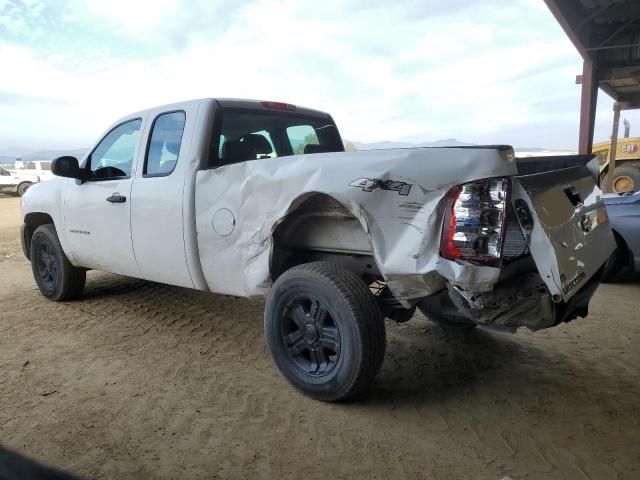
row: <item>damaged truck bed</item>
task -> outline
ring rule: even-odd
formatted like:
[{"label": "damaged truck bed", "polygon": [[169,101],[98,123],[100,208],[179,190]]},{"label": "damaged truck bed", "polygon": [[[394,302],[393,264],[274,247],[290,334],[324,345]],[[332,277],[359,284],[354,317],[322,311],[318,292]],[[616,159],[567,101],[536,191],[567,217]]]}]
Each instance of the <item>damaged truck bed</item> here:
[{"label": "damaged truck bed", "polygon": [[[603,266],[615,247],[598,184],[597,162],[586,156],[517,159],[509,146],[398,149],[346,152],[333,119],[325,113],[276,102],[203,99],[138,112],[118,121],[82,162],[67,156],[54,161],[53,171],[63,179],[34,187],[23,199],[23,241],[26,256],[32,260],[36,282],[44,295],[57,301],[81,294],[85,270],[93,268],[180,286],[245,297],[266,296],[265,331],[269,348],[280,371],[293,385],[314,398],[337,401],[355,395],[371,383],[384,357],[384,316],[405,322],[417,307],[440,325],[462,327],[481,325],[514,330],[523,325],[535,331],[587,314],[589,301],[598,284]],[[130,152],[122,157],[122,144],[130,145]]]}]

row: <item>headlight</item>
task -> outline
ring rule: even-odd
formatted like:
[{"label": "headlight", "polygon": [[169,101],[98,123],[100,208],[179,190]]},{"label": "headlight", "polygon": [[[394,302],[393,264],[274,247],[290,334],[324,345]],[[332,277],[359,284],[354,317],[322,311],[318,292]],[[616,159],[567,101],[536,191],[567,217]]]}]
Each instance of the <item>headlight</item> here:
[{"label": "headlight", "polygon": [[450,260],[465,260],[471,263],[496,266],[500,264],[506,221],[507,200],[510,192],[510,181],[505,178],[496,178],[458,185],[449,191],[446,198],[445,215],[441,239],[440,254],[443,258]]}]

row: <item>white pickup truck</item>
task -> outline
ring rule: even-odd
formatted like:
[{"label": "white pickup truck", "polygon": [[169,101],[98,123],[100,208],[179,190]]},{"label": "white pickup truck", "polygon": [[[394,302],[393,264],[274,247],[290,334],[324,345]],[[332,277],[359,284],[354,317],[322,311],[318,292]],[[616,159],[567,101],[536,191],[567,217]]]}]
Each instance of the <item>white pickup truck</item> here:
[{"label": "white pickup truck", "polygon": [[22,196],[33,184],[38,182],[39,178],[23,174],[22,172],[16,171],[12,171],[4,167],[0,166],[0,193],[7,193]]},{"label": "white pickup truck", "polygon": [[588,304],[615,244],[597,184],[598,164],[588,156],[515,158],[512,147],[419,148],[345,152],[337,127],[329,114],[281,103],[240,100],[203,99],[159,107],[126,116],[113,124],[81,163],[74,157],[56,158],[51,169],[60,178],[34,186],[22,199],[22,244],[41,293],[54,301],[79,297],[89,268],[200,290],[247,297],[266,296],[265,319],[266,340],[277,367],[292,385],[314,398],[327,401],[344,400],[368,388],[382,363],[385,350],[385,317],[406,322],[417,308],[443,326],[541,329],[588,314]]}]

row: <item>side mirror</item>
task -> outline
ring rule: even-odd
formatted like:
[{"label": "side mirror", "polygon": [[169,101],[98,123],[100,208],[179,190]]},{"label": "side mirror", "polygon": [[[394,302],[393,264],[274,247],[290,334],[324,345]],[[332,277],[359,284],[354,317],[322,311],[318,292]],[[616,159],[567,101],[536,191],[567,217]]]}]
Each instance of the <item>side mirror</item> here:
[{"label": "side mirror", "polygon": [[87,180],[87,173],[79,167],[79,163],[77,158],[70,156],[63,156],[57,158],[52,161],[51,168],[52,173],[57,176],[77,179],[80,180]]}]

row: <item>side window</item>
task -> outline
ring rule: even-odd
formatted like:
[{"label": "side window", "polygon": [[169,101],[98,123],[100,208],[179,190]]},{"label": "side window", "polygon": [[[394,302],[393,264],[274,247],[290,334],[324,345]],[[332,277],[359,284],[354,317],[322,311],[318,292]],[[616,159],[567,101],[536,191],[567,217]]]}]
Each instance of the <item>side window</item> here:
[{"label": "side window", "polygon": [[141,123],[141,119],[137,119],[119,125],[106,135],[94,150],[91,155],[87,167],[91,172],[94,180],[103,180],[130,177],[135,153],[138,145]]},{"label": "side window", "polygon": [[0,175],[3,176],[10,176],[11,174],[10,172],[1,167],[0,168]]},{"label": "side window", "polygon": [[308,151],[312,149],[307,148],[307,145],[319,145],[320,143],[315,129],[309,125],[298,125],[294,126],[287,127],[287,134],[294,154],[315,153]]},{"label": "side window", "polygon": [[148,147],[143,174],[146,176],[165,176],[170,174],[175,168],[178,159],[186,118],[186,114],[182,111],[160,114],[155,120],[153,125]]}]

